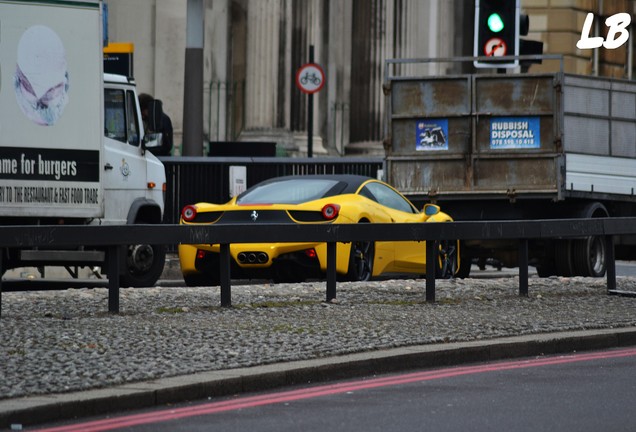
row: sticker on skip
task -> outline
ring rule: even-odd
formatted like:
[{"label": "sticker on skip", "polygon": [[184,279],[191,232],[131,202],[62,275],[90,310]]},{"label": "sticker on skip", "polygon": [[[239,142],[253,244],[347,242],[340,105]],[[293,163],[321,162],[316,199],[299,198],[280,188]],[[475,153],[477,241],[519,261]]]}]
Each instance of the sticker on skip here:
[{"label": "sticker on skip", "polygon": [[490,149],[517,149],[540,148],[540,119],[537,117],[493,117],[490,121]]}]

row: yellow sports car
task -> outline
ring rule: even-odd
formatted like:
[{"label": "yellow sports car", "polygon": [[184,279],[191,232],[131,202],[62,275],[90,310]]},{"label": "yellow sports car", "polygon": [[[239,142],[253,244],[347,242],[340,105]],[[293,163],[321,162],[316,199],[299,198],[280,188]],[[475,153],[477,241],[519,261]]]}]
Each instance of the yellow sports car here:
[{"label": "yellow sports car", "polygon": [[[199,203],[183,207],[180,224],[255,224],[288,223],[311,224],[444,222],[453,220],[436,205],[426,204],[421,212],[402,195],[386,183],[367,177],[355,175],[308,175],[279,177],[259,183],[225,204]],[[326,273],[326,243],[284,243],[270,244],[230,244],[232,278],[271,279],[277,282],[298,282],[310,278],[322,278]],[[341,279],[360,281],[386,273],[409,273],[421,275],[426,273],[425,242],[369,242],[337,243],[337,273]],[[179,245],[180,266],[187,286],[216,285],[219,281],[219,244],[185,245]],[[436,268],[437,277],[445,278],[453,276],[459,268],[458,242],[440,242],[440,258]]]}]

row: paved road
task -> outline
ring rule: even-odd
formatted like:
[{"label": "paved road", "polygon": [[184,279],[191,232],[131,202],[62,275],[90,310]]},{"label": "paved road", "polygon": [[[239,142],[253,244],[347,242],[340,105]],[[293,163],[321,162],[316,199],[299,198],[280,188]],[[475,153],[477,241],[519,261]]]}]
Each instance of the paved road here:
[{"label": "paved road", "polygon": [[[492,266],[488,265],[481,271],[477,265],[473,265],[471,269],[470,277],[478,278],[509,277],[518,276],[519,272],[519,268],[504,268],[499,270]],[[628,261],[616,261],[616,276],[636,276],[636,262]],[[529,277],[538,277],[536,271],[536,267],[529,267]]]},{"label": "paved road", "polygon": [[473,431],[513,430],[521,432],[562,431],[633,431],[636,427],[636,412],[633,408],[636,385],[633,372],[636,365],[636,348],[498,362],[432,370],[294,389],[249,396],[153,410],[138,414],[80,423],[47,430],[52,431],[85,431],[122,430],[138,432],[153,431],[202,431],[217,430],[278,432],[282,430],[323,431],[390,431],[423,430],[448,431],[466,430]]},{"label": "paved road", "polygon": [[616,268],[617,276],[635,276],[636,274],[636,262],[628,262],[620,261],[616,263]]}]

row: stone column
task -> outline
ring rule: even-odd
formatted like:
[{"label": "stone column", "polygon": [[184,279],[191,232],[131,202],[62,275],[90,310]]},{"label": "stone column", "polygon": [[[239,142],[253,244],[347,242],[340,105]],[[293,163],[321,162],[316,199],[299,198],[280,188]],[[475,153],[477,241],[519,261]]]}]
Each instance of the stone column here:
[{"label": "stone column", "polygon": [[[452,56],[453,36],[453,3],[446,0],[432,0],[425,2],[414,0],[403,0],[401,9],[397,12],[400,16],[400,26],[396,30],[396,37],[398,41],[396,53],[397,58],[436,58]],[[441,74],[447,66],[438,62],[418,65],[407,65],[401,69],[401,74],[414,76]]]},{"label": "stone column", "polygon": [[328,77],[329,83],[327,87],[328,109],[328,118],[326,139],[328,149],[340,155],[345,155],[345,149],[349,143],[349,130],[351,97],[351,62],[352,40],[352,18],[353,0],[329,0],[329,31],[327,43],[328,49],[328,59],[325,71]]},{"label": "stone column", "polygon": [[247,56],[246,107],[246,129],[268,129],[273,127],[277,105],[276,91],[277,87],[276,78],[278,74],[278,52],[280,0],[251,0],[248,7],[248,33]]},{"label": "stone column", "polygon": [[387,25],[393,23],[393,15],[394,2],[390,0],[353,0],[353,43],[351,59],[352,68],[350,124],[351,138],[352,143],[347,146],[347,153],[352,154],[359,153],[384,155],[383,143],[384,96],[382,88],[384,76],[384,61],[387,57],[387,52],[392,54],[392,42],[393,34],[387,34]]},{"label": "stone column", "polygon": [[245,102],[245,126],[239,139],[243,141],[274,141],[287,150],[293,147],[288,126],[288,115],[285,114],[289,91],[288,83],[291,78],[287,65],[289,56],[288,41],[288,0],[249,0],[247,15],[246,95]]},{"label": "stone column", "polygon": [[230,46],[230,0],[208,0],[206,4],[205,12],[204,56],[204,129],[207,133],[208,141],[230,141],[229,130],[228,100],[230,92],[230,56],[229,52]]}]

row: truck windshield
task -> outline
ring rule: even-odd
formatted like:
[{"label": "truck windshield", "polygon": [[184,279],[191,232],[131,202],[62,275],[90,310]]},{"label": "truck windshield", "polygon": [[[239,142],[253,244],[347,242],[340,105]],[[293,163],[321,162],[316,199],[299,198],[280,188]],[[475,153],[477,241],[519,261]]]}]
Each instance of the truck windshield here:
[{"label": "truck windshield", "polygon": [[118,89],[105,89],[104,92],[104,114],[105,118],[104,120],[105,136],[122,142],[137,146],[139,145],[139,128],[136,115],[136,103],[134,93]]}]

